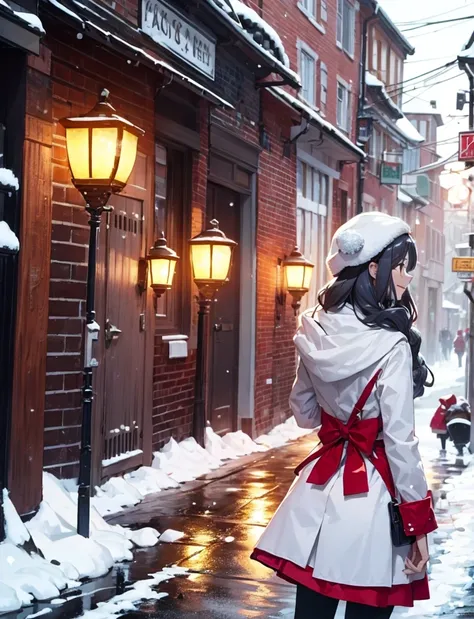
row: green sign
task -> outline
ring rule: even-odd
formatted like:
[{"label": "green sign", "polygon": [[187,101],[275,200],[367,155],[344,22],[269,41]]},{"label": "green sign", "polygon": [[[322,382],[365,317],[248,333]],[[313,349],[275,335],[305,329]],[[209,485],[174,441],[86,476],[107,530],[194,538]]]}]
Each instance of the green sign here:
[{"label": "green sign", "polygon": [[382,162],[380,172],[380,183],[387,185],[397,185],[402,184],[402,175],[403,177],[402,163]]}]

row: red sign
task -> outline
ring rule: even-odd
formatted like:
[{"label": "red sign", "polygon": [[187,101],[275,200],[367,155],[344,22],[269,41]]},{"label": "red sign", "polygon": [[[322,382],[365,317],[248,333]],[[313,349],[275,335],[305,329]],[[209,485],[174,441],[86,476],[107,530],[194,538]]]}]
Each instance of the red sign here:
[{"label": "red sign", "polygon": [[468,131],[464,132],[459,132],[459,153],[458,157],[459,161],[474,161],[474,131]]}]

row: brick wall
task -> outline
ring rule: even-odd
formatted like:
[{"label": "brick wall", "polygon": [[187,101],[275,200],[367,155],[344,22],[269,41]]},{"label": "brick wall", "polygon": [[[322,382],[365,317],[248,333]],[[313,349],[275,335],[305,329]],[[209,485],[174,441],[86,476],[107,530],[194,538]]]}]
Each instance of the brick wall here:
[{"label": "brick wall", "polygon": [[[271,136],[271,151],[262,151],[258,181],[257,263],[257,322],[255,400],[255,427],[257,436],[289,417],[288,399],[295,373],[295,350],[292,340],[296,325],[289,297],[280,321],[276,321],[275,302],[278,257],[282,258],[292,251],[296,237],[296,159],[293,153],[290,159],[283,156],[283,142],[290,134],[291,118],[284,106],[276,102],[270,94],[263,93],[264,123]],[[271,379],[273,384],[267,385],[267,379]]]}]

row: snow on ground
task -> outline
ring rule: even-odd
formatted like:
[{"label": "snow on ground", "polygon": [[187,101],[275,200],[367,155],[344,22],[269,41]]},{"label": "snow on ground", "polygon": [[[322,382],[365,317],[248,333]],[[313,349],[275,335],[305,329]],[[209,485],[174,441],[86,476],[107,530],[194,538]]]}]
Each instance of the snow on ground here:
[{"label": "snow on ground", "polygon": [[[146,496],[166,489],[177,488],[180,484],[194,480],[215,470],[223,465],[224,461],[235,460],[243,456],[266,451],[271,448],[282,446],[290,440],[294,440],[312,431],[298,428],[294,416],[269,432],[253,440],[242,431],[232,432],[220,437],[210,427],[206,428],[205,448],[201,447],[193,438],[188,438],[178,443],[175,439],[171,438],[161,450],[154,453],[152,467],[144,466],[121,477],[112,478],[100,487],[96,487],[96,494],[92,499],[92,504],[100,515],[104,516],[116,513],[126,508],[140,503]],[[74,496],[77,491],[73,486],[71,490]]]},{"label": "snow on ground", "polygon": [[6,248],[13,251],[19,251],[19,241],[17,237],[14,232],[10,229],[9,225],[4,221],[0,221],[0,248]]}]

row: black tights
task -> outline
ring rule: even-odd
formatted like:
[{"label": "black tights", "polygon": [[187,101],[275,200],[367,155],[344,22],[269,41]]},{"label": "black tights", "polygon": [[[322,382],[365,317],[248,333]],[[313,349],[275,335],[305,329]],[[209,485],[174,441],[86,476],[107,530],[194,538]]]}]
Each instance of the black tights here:
[{"label": "black tights", "polygon": [[[297,585],[296,607],[294,619],[334,619],[337,609],[339,601],[335,599],[322,595],[308,588],[301,585]],[[381,608],[350,602],[346,605],[345,619],[389,619],[393,611],[393,606]]]}]

